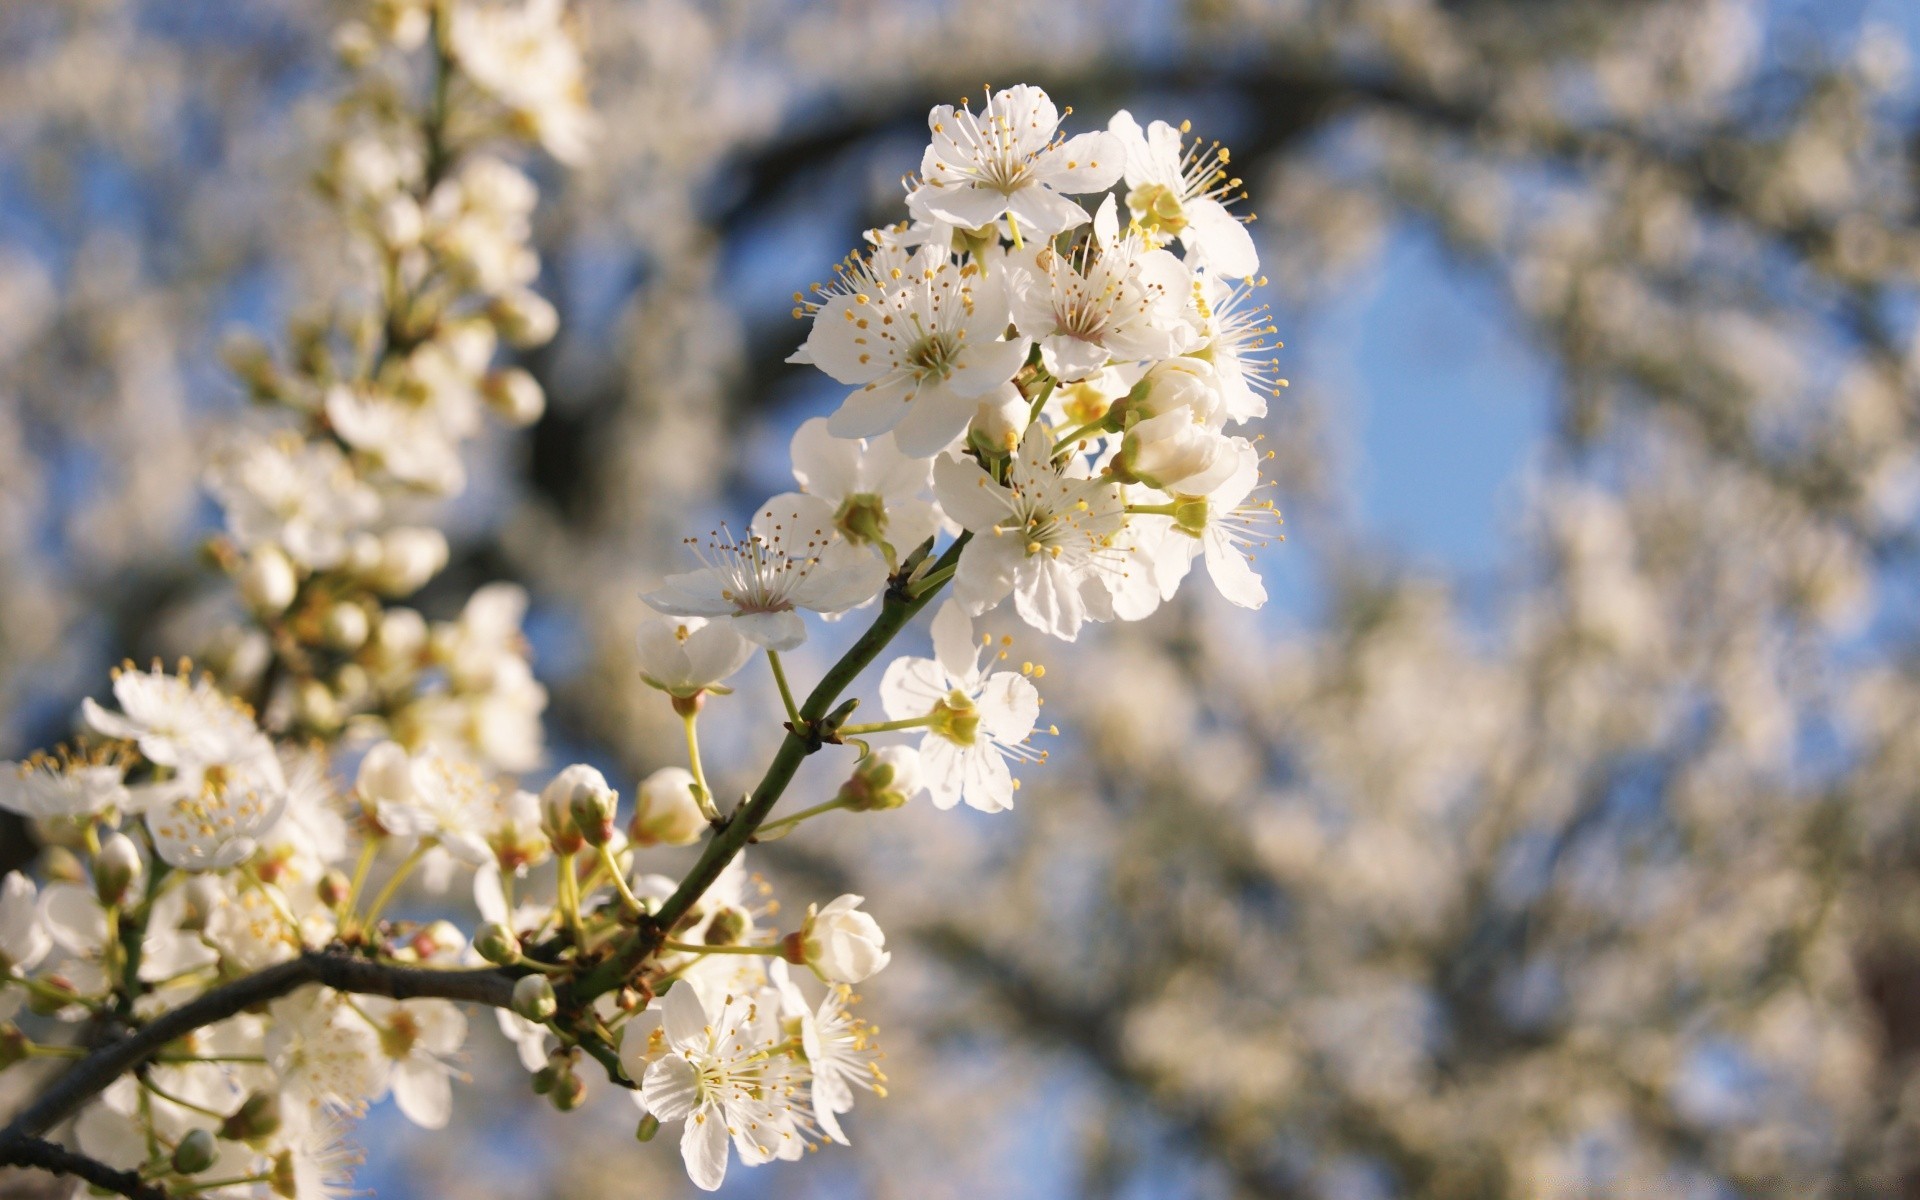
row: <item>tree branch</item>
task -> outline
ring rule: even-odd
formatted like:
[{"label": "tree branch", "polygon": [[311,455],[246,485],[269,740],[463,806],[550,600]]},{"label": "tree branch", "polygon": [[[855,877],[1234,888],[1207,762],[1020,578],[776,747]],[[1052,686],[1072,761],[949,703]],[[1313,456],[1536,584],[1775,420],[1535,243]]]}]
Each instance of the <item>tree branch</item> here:
[{"label": "tree branch", "polygon": [[346,992],[384,996],[394,999],[437,998],[508,1008],[516,975],[504,969],[441,970],[385,963],[334,951],[313,951],[213,989],[151,1021],[131,1035],[99,1047],[60,1077],[0,1134],[0,1148],[10,1154],[18,1142],[43,1135],[124,1074],[181,1037],[314,983]]},{"label": "tree branch", "polygon": [[79,1153],[37,1137],[8,1135],[0,1139],[0,1166],[33,1168],[46,1171],[58,1176],[73,1176],[94,1188],[126,1197],[130,1200],[169,1200],[168,1193],[158,1185],[146,1182],[136,1172],[119,1170]]}]

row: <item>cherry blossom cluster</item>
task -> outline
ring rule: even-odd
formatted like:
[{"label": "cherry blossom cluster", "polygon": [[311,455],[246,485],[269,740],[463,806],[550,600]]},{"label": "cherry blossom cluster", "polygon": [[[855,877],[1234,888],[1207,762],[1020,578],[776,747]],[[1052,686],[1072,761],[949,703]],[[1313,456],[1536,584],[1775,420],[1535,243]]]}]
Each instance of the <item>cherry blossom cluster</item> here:
[{"label": "cherry blossom cluster", "polygon": [[[803,358],[857,391],[793,436],[794,489],[763,504],[746,530],[692,542],[702,564],[646,593],[658,614],[638,630],[639,673],[684,722],[687,761],[641,778],[628,805],[599,768],[575,763],[534,784],[544,700],[519,629],[527,597],[507,584],[481,587],[450,622],[400,606],[448,557],[422,503],[463,486],[462,452],[487,407],[520,424],[541,411],[539,386],[496,352],[551,337],[555,314],[532,290],[528,177],[483,147],[518,138],[574,158],[589,130],[564,14],[552,3],[377,3],[337,39],[357,78],[322,183],[377,285],[294,330],[290,366],[249,349],[236,362],[275,424],[235,431],[208,476],[227,521],[213,554],[234,578],[254,621],[226,637],[217,672],[120,668],[110,704],[87,701],[71,744],[0,768],[0,807],[31,819],[45,847],[38,880],[11,873],[0,887],[0,1066],[73,1059],[69,1074],[0,1134],[0,1149],[53,1133],[127,1195],[334,1197],[349,1193],[346,1122],[384,1098],[425,1129],[449,1122],[468,1028],[459,1000],[488,1004],[539,1093],[564,1112],[588,1100],[587,1060],[634,1100],[643,1142],[673,1124],[691,1181],[717,1189],[733,1157],[754,1166],[841,1141],[858,1092],[884,1092],[881,1052],[852,990],[889,964],[885,932],[850,894],[787,920],[742,851],[831,812],[887,812],[927,791],[936,807],[1011,808],[1016,764],[1040,761],[1040,666],[1019,666],[974,623],[1005,602],[1040,631],[1071,641],[1088,621],[1139,619],[1170,597],[1199,556],[1229,601],[1265,600],[1245,554],[1278,516],[1255,496],[1260,456],[1231,426],[1264,413],[1264,313],[1247,299],[1257,264],[1221,149],[1118,113],[1107,130],[1064,137],[1053,103],[1030,86],[988,94],[982,112],[941,107],[904,226],[877,231],[814,302]],[[753,793],[724,807],[704,768],[697,718],[762,651],[784,707],[784,738]],[[835,617],[865,608],[872,624],[802,698],[779,657],[808,639],[804,611]],[[856,723],[849,689],[949,583],[931,622],[932,657],[894,657],[877,683],[884,720]],[[850,756],[832,797],[774,816],[799,763],[823,750]],[[417,888],[472,893],[474,927],[403,910]],[[673,848],[700,847],[679,878],[660,872]],[[163,1023],[205,1010],[184,1033]]]},{"label": "cherry blossom cluster", "polygon": [[252,340],[237,340],[229,354],[264,418],[234,430],[217,450],[206,481],[225,512],[227,536],[213,546],[260,625],[234,634],[215,659],[225,683],[254,697],[272,728],[331,737],[346,725],[372,725],[409,739],[460,743],[478,760],[508,771],[528,770],[541,760],[540,714],[547,700],[519,645],[525,595],[509,584],[482,589],[458,621],[430,626],[417,611],[390,602],[414,594],[447,564],[449,544],[429,520],[431,501],[464,489],[462,446],[480,433],[488,410],[512,427],[538,420],[546,403],[539,382],[500,353],[547,343],[558,327],[555,307],[532,288],[540,263],[528,243],[537,191],[529,177],[500,152],[531,140],[566,161],[580,157],[590,130],[579,56],[557,3],[443,5],[421,0],[384,0],[338,31],[335,42],[355,78],[321,174],[322,188],[346,229],[357,282],[321,316],[296,320],[285,364]]}]

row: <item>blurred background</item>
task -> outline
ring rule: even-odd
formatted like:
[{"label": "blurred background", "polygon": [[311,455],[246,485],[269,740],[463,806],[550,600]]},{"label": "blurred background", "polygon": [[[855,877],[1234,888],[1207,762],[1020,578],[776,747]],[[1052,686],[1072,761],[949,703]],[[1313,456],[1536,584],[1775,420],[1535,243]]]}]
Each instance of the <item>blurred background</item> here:
[{"label": "blurred background", "polygon": [[[639,588],[680,562],[677,541],[786,488],[786,439],[841,396],[819,373],[782,363],[803,336],[790,304],[872,225],[897,220],[931,105],[1015,81],[1042,84],[1089,129],[1119,106],[1225,141],[1247,186],[1291,388],[1263,427],[1290,539],[1261,558],[1275,602],[1248,615],[1194,586],[1153,619],[1058,646],[1016,629],[1018,656],[1047,663],[1047,715],[1064,733],[1009,815],[906,810],[816,824],[753,857],[788,903],[860,891],[899,951],[865,992],[894,1086],[849,1122],[855,1147],[728,1177],[726,1196],[1095,1198],[1920,1197],[1920,96],[1910,67],[1920,8],[1900,0],[837,0],[579,0],[602,137],[584,170],[540,171],[539,247],[563,334],[527,361],[551,397],[536,428],[487,440],[448,522],[456,560],[419,603],[437,617],[491,578],[525,584],[554,762],[594,761],[622,786],[677,757],[678,725],[630,662]],[[59,740],[114,661],[192,649],[231,601],[197,553],[218,516],[197,485],[207,433],[244,405],[217,352],[235,327],[276,339],[334,266],[338,234],[306,191],[336,74],[327,38],[346,6],[321,0],[31,0],[0,6],[0,758]],[[361,1183],[385,1197],[675,1197],[692,1194],[671,1145],[632,1145],[633,1109],[604,1085],[585,1113],[553,1114],[480,1020],[452,1130],[429,1136],[376,1111]],[[713,709],[709,768],[722,792],[747,786],[771,745],[770,688],[750,671],[740,698]],[[833,628],[799,656],[810,678],[849,632]]]}]

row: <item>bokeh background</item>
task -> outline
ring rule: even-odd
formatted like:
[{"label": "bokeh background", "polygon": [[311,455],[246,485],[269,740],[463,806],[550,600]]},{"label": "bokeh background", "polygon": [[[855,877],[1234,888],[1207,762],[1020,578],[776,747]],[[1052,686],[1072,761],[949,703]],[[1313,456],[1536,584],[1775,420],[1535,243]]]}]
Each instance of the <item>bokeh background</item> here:
[{"label": "bokeh background", "polygon": [[[456,560],[420,606],[445,616],[482,580],[525,584],[555,763],[594,761],[623,785],[676,757],[677,725],[630,665],[638,589],[676,562],[677,540],[785,488],[785,439],[839,394],[784,358],[802,337],[789,299],[899,206],[933,104],[1019,80],[1043,85],[1087,127],[1120,106],[1224,140],[1247,187],[1292,387],[1263,427],[1290,539],[1261,557],[1275,602],[1250,616],[1193,586],[1153,619],[1059,646],[1021,635],[1064,735],[1009,815],[905,811],[813,824],[753,859],[789,901],[861,891],[897,943],[894,964],[865,989],[895,1086],[851,1120],[854,1147],[728,1178],[729,1197],[1443,1198],[1920,1196],[1920,108],[1912,70],[1920,8],[1900,0],[820,0],[579,0],[602,137],[581,171],[542,166],[538,242],[563,334],[528,360],[551,404],[530,432],[490,434],[449,522]],[[0,758],[58,740],[113,661],[190,650],[231,603],[197,555],[217,516],[197,486],[207,432],[243,406],[217,350],[236,326],[274,338],[332,269],[338,233],[305,193],[336,72],[326,39],[345,6],[320,0],[24,0],[0,6]],[[540,1103],[481,1021],[451,1131],[427,1136],[376,1110],[362,1182],[386,1197],[675,1197],[691,1194],[671,1145],[634,1146],[632,1108],[608,1087],[570,1118]],[[714,718],[716,785],[745,787],[771,744],[767,688],[753,678]],[[828,631],[801,658],[816,671],[845,632]]]}]

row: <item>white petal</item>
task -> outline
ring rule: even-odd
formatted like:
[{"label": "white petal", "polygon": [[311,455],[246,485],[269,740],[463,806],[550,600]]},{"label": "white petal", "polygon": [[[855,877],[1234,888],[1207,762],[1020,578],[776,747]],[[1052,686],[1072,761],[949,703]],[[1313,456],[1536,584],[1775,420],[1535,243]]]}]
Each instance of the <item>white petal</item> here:
[{"label": "white petal", "polygon": [[1182,232],[1182,243],[1197,247],[1209,268],[1228,278],[1244,278],[1255,274],[1259,267],[1258,253],[1249,230],[1217,201],[1204,197],[1189,201],[1184,205],[1189,224]]},{"label": "white petal", "polygon": [[709,1106],[687,1118],[681,1141],[683,1161],[695,1186],[707,1191],[717,1190],[723,1183],[728,1163],[728,1136],[722,1116],[717,1109]]}]

